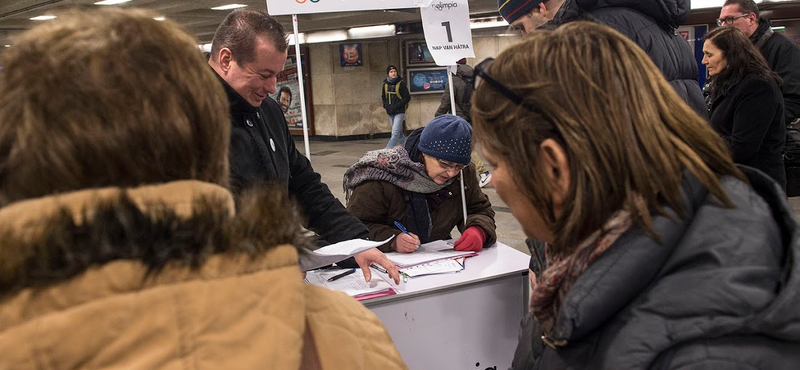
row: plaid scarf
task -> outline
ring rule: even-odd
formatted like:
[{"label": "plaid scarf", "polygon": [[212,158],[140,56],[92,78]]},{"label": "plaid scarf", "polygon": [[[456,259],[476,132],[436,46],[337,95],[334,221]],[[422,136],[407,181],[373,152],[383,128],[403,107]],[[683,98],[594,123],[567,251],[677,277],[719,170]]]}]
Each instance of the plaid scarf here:
[{"label": "plaid scarf", "polygon": [[565,297],[577,279],[597,257],[606,251],[631,225],[632,221],[628,211],[621,210],[614,213],[601,229],[596,231],[584,240],[573,253],[566,255],[559,253],[558,249],[548,243],[545,247],[545,255],[548,267],[537,280],[537,285],[533,290],[530,300],[530,309],[545,334],[549,334],[553,329],[557,316]]}]

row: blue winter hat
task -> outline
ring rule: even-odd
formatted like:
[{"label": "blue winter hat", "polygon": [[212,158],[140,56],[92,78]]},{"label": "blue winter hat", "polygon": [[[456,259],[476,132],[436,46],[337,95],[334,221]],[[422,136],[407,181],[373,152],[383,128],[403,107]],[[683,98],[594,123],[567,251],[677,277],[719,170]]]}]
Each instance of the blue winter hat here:
[{"label": "blue winter hat", "polygon": [[536,6],[544,0],[498,0],[498,10],[502,17],[510,24],[522,16],[530,12]]},{"label": "blue winter hat", "polygon": [[454,115],[447,114],[436,117],[428,123],[421,133],[418,145],[418,149],[423,153],[433,157],[452,162],[466,165],[470,163],[472,150],[471,141],[472,129],[470,124],[462,118]]}]

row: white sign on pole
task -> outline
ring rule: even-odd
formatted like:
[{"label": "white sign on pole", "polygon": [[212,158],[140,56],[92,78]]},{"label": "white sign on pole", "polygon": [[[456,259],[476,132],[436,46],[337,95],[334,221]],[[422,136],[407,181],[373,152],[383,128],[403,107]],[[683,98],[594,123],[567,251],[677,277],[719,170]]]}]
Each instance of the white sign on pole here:
[{"label": "white sign on pole", "polygon": [[267,0],[268,13],[273,16],[278,15],[304,14],[334,12],[369,10],[397,9],[417,7],[416,0]]},{"label": "white sign on pole", "polygon": [[469,18],[468,0],[433,0],[429,6],[421,8],[421,15],[426,43],[429,50],[437,65],[454,65],[460,58],[474,58],[474,53]]}]

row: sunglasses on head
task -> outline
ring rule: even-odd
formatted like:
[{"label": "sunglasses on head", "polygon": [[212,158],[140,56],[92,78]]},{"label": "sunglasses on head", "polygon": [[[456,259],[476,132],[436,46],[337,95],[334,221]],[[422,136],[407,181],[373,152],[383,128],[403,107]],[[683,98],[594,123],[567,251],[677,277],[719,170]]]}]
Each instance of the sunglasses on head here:
[{"label": "sunglasses on head", "polygon": [[522,97],[515,93],[507,87],[490,76],[486,71],[493,62],[495,58],[486,58],[475,66],[474,70],[475,76],[473,79],[473,92],[480,85],[479,78],[486,81],[490,86],[510,100],[518,105],[522,106],[535,113],[539,114],[543,113],[537,108],[529,103],[524,101]]}]

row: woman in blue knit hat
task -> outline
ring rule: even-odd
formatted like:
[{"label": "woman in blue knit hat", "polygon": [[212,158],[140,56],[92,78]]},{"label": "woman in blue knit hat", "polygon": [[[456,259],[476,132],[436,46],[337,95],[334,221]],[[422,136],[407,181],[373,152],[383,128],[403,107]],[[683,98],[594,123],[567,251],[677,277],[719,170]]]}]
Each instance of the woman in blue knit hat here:
[{"label": "woman in blue knit hat", "polygon": [[[344,176],[344,186],[347,197],[347,210],[368,225],[372,240],[384,240],[391,236],[397,236],[380,248],[384,251],[412,252],[421,244],[436,240],[449,239],[453,228],[457,226],[462,235],[455,243],[455,250],[481,251],[483,247],[494,244],[496,240],[494,214],[488,197],[482,192],[478,183],[475,168],[470,162],[472,128],[464,119],[453,115],[443,115],[435,118],[425,127],[416,130],[410,134],[404,146],[400,146],[368,152],[355,164],[347,170]],[[404,233],[395,226],[395,221],[404,225],[408,232]],[[463,210],[462,201],[466,204],[466,218]]]}]

